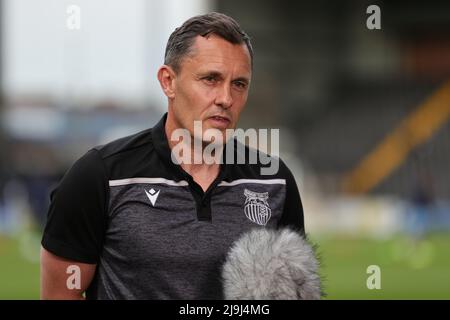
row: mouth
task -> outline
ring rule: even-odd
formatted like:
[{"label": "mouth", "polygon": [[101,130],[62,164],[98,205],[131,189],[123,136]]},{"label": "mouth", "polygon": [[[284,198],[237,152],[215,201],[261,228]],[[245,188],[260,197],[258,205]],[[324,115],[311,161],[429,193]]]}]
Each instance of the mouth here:
[{"label": "mouth", "polygon": [[215,127],[224,128],[228,127],[231,121],[228,117],[220,116],[216,115],[218,116],[213,116],[208,118],[214,125]]}]

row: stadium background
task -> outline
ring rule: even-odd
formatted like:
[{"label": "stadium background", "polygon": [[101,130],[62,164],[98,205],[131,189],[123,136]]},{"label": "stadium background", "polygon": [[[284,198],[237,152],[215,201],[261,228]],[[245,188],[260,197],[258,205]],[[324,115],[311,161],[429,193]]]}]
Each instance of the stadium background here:
[{"label": "stadium background", "polygon": [[[0,121],[0,299],[37,299],[39,295],[39,242],[48,204],[48,193],[72,163],[90,147],[153,125],[165,110],[164,99],[154,75],[162,60],[165,43],[171,31],[190,16],[211,11],[220,11],[233,16],[252,37],[255,51],[254,77],[248,104],[240,123],[243,128],[280,128],[280,152],[297,178],[305,210],[306,227],[311,239],[318,244],[327,299],[450,299],[450,169],[450,3],[442,1],[302,1],[170,0],[166,1],[74,0],[1,0],[0,82],[1,86]],[[381,7],[381,30],[368,30],[366,8],[372,4]],[[370,265],[379,265],[381,272],[381,290],[368,290],[366,283]],[[70,30],[67,26],[69,5],[77,5],[81,10],[81,29]]]}]

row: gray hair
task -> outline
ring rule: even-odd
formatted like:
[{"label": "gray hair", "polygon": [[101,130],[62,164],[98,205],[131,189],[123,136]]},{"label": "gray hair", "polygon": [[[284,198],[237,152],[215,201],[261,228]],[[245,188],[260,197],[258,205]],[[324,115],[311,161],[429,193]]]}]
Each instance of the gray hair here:
[{"label": "gray hair", "polygon": [[180,69],[180,64],[183,57],[190,53],[195,37],[200,36],[206,37],[212,34],[216,35],[234,44],[245,44],[249,52],[251,59],[251,63],[253,66],[253,49],[248,35],[243,31],[235,20],[228,16],[221,13],[213,12],[207,14],[195,16],[184,22],[180,27],[176,28],[170,36],[166,47],[164,64],[171,66],[177,73]]}]

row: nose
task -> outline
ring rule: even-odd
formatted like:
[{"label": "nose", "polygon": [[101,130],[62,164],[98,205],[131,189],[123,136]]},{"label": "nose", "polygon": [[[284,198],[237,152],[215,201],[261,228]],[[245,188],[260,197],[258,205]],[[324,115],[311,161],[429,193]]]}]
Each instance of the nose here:
[{"label": "nose", "polygon": [[229,84],[225,84],[219,88],[217,94],[215,104],[225,109],[227,109],[231,107],[233,103],[233,100],[231,92],[231,87]]}]

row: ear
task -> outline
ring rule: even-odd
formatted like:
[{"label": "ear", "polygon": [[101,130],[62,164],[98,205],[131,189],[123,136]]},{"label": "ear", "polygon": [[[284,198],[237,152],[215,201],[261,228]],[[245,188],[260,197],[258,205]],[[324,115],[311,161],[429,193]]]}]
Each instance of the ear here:
[{"label": "ear", "polygon": [[166,96],[170,99],[170,98],[174,98],[175,94],[175,73],[173,69],[169,66],[165,65],[162,65],[158,71],[157,76],[161,86]]}]

